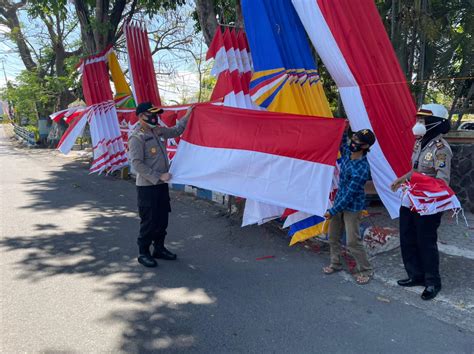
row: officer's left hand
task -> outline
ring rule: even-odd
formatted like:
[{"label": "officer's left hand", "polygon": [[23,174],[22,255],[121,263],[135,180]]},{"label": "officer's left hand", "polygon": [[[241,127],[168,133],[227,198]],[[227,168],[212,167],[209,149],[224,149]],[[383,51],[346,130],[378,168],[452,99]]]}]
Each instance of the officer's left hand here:
[{"label": "officer's left hand", "polygon": [[173,176],[169,173],[163,173],[162,175],[161,173],[160,180],[164,182],[168,182],[172,177]]},{"label": "officer's left hand", "polygon": [[332,218],[332,216],[328,211],[324,214],[324,217],[327,221],[328,220]]}]

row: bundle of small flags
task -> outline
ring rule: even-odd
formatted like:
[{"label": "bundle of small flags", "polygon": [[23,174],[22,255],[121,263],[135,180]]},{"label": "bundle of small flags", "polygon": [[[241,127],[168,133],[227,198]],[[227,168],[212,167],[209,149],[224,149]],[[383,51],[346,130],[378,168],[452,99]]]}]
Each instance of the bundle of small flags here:
[{"label": "bundle of small flags", "polygon": [[459,201],[452,189],[448,186],[444,180],[435,178],[416,172],[415,171],[409,181],[402,185],[403,194],[408,197],[411,203],[411,209],[422,215],[430,215],[449,210],[454,210],[455,214],[459,213],[462,209]]}]

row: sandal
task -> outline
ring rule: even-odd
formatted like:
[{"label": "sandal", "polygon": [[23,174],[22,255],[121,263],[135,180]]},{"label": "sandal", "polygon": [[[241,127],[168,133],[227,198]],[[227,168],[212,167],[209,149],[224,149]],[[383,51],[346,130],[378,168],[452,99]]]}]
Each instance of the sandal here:
[{"label": "sandal", "polygon": [[371,281],[372,277],[369,275],[358,275],[354,277],[357,284],[361,285],[365,285],[369,283]]},{"label": "sandal", "polygon": [[327,275],[333,274],[338,272],[343,270],[341,269],[343,268],[334,268],[334,267],[330,265],[330,266],[323,267],[323,273]]}]

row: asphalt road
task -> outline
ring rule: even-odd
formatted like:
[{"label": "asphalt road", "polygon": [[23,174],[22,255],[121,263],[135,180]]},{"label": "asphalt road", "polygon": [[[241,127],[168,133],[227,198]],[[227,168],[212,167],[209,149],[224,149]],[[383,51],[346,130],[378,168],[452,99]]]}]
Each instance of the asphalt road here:
[{"label": "asphalt road", "polygon": [[171,219],[168,238],[170,248],[179,254],[177,262],[160,261],[157,269],[146,269],[136,262],[136,238],[138,222],[135,204],[135,190],[132,183],[104,176],[89,175],[86,163],[61,156],[51,151],[14,148],[0,127],[1,204],[0,209],[1,305],[0,352],[5,353],[27,353],[182,352],[221,353],[235,352],[258,353],[363,353],[473,353],[474,344],[473,333],[454,324],[438,320],[427,311],[390,296],[390,288],[382,298],[369,287],[358,286],[342,275],[324,276],[320,271],[328,256],[315,254],[300,247],[289,248],[285,239],[264,227],[240,228],[236,222],[220,215],[218,207],[183,194],[173,193]]}]

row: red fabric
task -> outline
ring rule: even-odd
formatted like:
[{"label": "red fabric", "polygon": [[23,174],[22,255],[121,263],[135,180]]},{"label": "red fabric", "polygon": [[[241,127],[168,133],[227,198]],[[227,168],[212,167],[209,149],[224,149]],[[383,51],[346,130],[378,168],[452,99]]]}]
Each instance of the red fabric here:
[{"label": "red fabric", "polygon": [[[222,148],[254,151],[335,166],[340,142],[345,125],[343,120],[326,118],[314,119],[314,117],[262,111],[249,110],[213,105],[209,104],[196,106],[182,138],[191,144],[213,148]],[[254,140],[250,137],[259,137]]]},{"label": "red fabric", "polygon": [[221,28],[222,27],[218,26],[215,33],[213,38],[206,55],[206,60],[208,60],[215,57],[218,50],[224,45],[222,31],[221,33]]},{"label": "red fabric", "polygon": [[363,99],[371,124],[385,156],[397,175],[401,176],[410,170],[410,162],[414,139],[411,129],[415,121],[416,108],[412,97],[392,46],[373,0],[316,0],[318,5],[342,53],[360,88]]},{"label": "red fabric", "polygon": [[245,33],[242,31],[241,31],[237,34],[237,38],[239,50],[247,50],[246,46]]},{"label": "red fabric", "polygon": [[127,24],[125,31],[127,40],[127,48],[129,53],[131,72],[133,80],[133,86],[135,95],[138,103],[149,102],[156,106],[161,106],[161,102],[159,94],[155,72],[147,32],[145,28],[135,23]]},{"label": "red fabric", "polygon": [[108,70],[105,61],[90,62],[89,60],[86,60],[83,67],[83,74],[82,78],[83,88],[83,92],[87,106],[110,100],[113,100],[113,95],[111,90]]},{"label": "red fabric", "polygon": [[211,95],[211,101],[220,99],[232,92],[238,93],[242,91],[245,95],[249,93],[249,75],[245,74],[240,74],[236,69],[231,73],[227,70],[219,74],[218,79]]},{"label": "red fabric", "polygon": [[243,76],[236,70],[231,73],[231,77],[233,89],[233,92],[238,93],[244,91],[244,89],[242,86],[242,80]]},{"label": "red fabric", "polygon": [[448,186],[444,180],[432,177],[416,172],[414,172],[410,179],[410,184],[413,188],[412,193],[416,195],[426,195],[426,193],[434,193],[447,192],[449,196],[455,195],[454,194],[453,190]]},{"label": "red fabric", "polygon": [[444,180],[433,178],[420,173],[415,172],[412,176],[407,184],[403,186],[404,192],[406,193],[412,204],[411,209],[422,215],[428,215],[451,209],[460,209],[461,206],[459,201],[450,187],[446,184]]},{"label": "red fabric", "polygon": [[229,28],[224,29],[223,40],[226,51],[228,51],[231,49],[233,49],[233,45],[231,35]]},{"label": "red fabric", "polygon": [[238,36],[234,28],[230,32],[230,36],[232,44],[232,48],[233,46],[234,50],[239,50],[240,52],[239,43],[237,37]]},{"label": "red fabric", "polygon": [[210,100],[216,100],[224,97],[229,93],[233,91],[232,81],[231,76],[228,70],[225,70],[219,74],[218,78],[211,95]]}]

